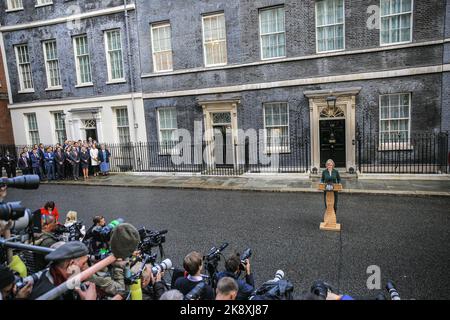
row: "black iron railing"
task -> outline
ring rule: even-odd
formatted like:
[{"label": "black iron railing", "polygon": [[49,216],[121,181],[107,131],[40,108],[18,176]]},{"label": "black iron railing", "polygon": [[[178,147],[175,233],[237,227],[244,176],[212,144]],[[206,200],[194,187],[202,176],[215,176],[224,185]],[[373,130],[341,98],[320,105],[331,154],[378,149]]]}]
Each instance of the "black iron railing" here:
[{"label": "black iron railing", "polygon": [[420,132],[411,133],[409,137],[405,135],[399,134],[382,135],[378,133],[366,133],[357,135],[357,161],[360,173],[388,173],[411,174],[437,174],[448,173],[448,133]]}]

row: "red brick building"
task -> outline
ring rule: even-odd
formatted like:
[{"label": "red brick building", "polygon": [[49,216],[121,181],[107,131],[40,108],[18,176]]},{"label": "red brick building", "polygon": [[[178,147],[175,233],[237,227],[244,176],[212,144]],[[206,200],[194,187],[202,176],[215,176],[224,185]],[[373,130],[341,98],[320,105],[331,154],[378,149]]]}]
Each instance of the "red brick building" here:
[{"label": "red brick building", "polygon": [[0,144],[14,144],[14,140],[10,112],[8,109],[8,95],[7,84],[3,62],[2,56],[0,51]]}]

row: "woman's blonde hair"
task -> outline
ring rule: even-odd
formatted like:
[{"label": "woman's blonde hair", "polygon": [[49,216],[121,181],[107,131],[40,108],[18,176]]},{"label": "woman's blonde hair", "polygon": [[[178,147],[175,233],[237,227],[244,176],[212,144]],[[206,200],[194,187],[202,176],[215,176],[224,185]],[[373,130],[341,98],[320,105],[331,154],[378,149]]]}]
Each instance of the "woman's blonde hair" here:
[{"label": "woman's blonde hair", "polygon": [[333,168],[335,167],[335,164],[333,160],[332,159],[328,159],[326,162],[326,166],[327,168],[328,164],[332,164]]},{"label": "woman's blonde hair", "polygon": [[77,212],[75,211],[69,211],[66,216],[66,220],[65,223],[70,223],[77,222]]}]

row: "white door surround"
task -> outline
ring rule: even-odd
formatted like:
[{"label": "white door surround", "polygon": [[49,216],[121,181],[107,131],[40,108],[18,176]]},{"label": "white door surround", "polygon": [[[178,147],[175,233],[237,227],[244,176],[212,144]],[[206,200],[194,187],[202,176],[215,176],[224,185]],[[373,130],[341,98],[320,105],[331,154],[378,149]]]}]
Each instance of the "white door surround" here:
[{"label": "white door surround", "polygon": [[320,169],[320,128],[319,121],[321,121],[321,113],[328,109],[327,98],[333,96],[337,98],[336,107],[345,114],[338,114],[334,118],[332,114],[330,119],[345,119],[346,143],[346,167],[347,171],[351,168],[356,168],[356,97],[362,89],[361,87],[351,87],[349,88],[339,88],[331,90],[325,90],[305,91],[304,94],[309,100],[310,106],[310,119],[311,141],[311,169],[314,168]]},{"label": "white door surround", "polygon": [[[233,146],[238,144],[238,131],[237,112],[237,108],[240,103],[240,100],[214,100],[212,101],[199,101],[199,103],[202,107],[203,111],[203,117],[205,132],[205,140],[208,146],[209,153],[210,159],[214,159],[213,151],[214,141],[214,136],[213,129],[214,125],[213,116],[214,113],[231,113],[231,128],[232,144]],[[233,148],[233,155],[234,163],[236,166],[236,159],[238,159],[237,148]]]},{"label": "white door surround", "polygon": [[101,113],[102,107],[97,108],[81,109],[73,109],[69,110],[69,114],[66,120],[68,124],[67,128],[68,134],[72,134],[69,140],[87,140],[86,133],[86,129],[94,129],[94,127],[86,127],[86,121],[94,123],[95,120],[95,128],[97,132],[97,138],[98,142],[104,141],[103,139],[104,137],[103,130]]}]

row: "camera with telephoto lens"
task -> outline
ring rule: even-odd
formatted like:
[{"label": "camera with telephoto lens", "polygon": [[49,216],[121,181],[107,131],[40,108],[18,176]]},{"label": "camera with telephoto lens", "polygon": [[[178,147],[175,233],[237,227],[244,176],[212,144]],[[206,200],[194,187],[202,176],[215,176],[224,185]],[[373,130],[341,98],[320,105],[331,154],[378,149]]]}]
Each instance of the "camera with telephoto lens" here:
[{"label": "camera with telephoto lens", "polygon": [[314,282],[311,288],[311,293],[319,297],[321,299],[325,301],[328,295],[328,292],[334,292],[334,290],[331,285],[323,281],[319,280]]},{"label": "camera with telephoto lens", "polygon": [[24,278],[15,275],[15,284],[17,288],[17,291],[21,290],[23,288],[28,284],[30,283],[33,284],[37,282],[46,270],[43,270],[38,272]]},{"label": "camera with telephoto lens", "polygon": [[[40,215],[36,213],[32,213],[30,209],[23,207],[20,202],[12,202],[4,203],[0,198],[0,220],[7,221],[12,220],[14,225],[10,228],[12,232],[19,232],[28,228],[33,228],[33,232],[41,232],[41,226]],[[27,175],[14,178],[0,178],[0,187],[5,187],[29,190],[39,188],[40,181],[38,175]]]},{"label": "camera with telephoto lens", "polygon": [[224,249],[225,249],[228,247],[229,243],[225,242],[219,248],[213,247],[211,248],[209,252],[204,258],[207,262],[212,262],[220,260],[220,255]]},{"label": "camera with telephoto lens", "polygon": [[390,296],[391,300],[401,300],[400,296],[397,290],[396,289],[395,285],[392,281],[388,281],[387,286],[386,284],[386,289],[388,292]]},{"label": "camera with telephoto lens", "polygon": [[241,263],[239,266],[239,269],[242,271],[244,271],[247,264],[246,260],[250,258],[252,254],[252,250],[249,248],[242,253],[240,257]]},{"label": "camera with telephoto lens", "polygon": [[155,264],[151,269],[153,276],[155,276],[159,273],[157,272],[163,272],[167,270],[172,268],[172,263],[170,259],[165,259],[165,260],[158,264]]},{"label": "camera with telephoto lens", "polygon": [[207,286],[206,282],[202,281],[196,285],[187,295],[186,293],[184,300],[199,300],[205,291]]}]

